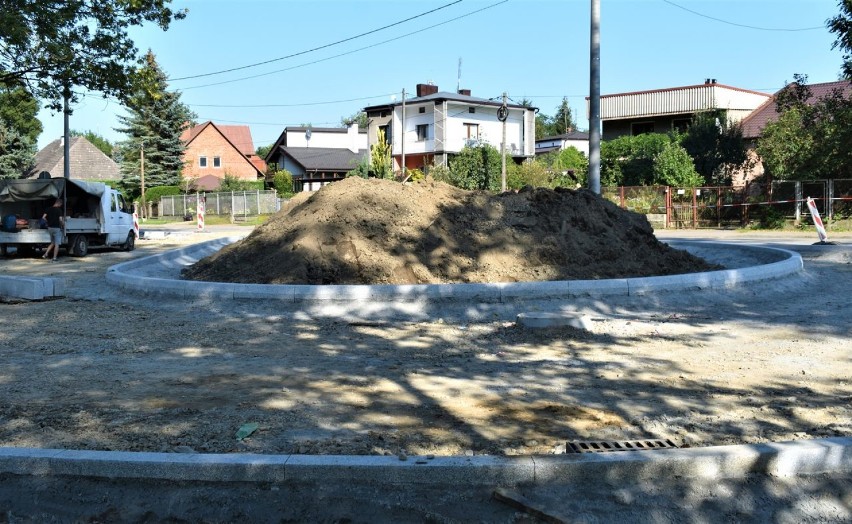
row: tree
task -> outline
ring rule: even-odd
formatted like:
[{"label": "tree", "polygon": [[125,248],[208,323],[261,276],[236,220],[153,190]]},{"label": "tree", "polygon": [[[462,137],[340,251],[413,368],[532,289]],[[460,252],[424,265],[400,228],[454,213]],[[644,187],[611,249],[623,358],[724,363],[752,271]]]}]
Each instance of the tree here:
[{"label": "tree", "polygon": [[629,186],[652,185],[655,179],[654,164],[657,157],[674,138],[666,134],[651,133],[632,136],[623,136],[601,143],[601,184],[607,186],[615,186],[622,185]]},{"label": "tree", "polygon": [[28,137],[22,135],[16,130],[7,126],[0,120],[0,179],[15,179],[19,178],[34,165],[35,155],[35,148],[34,143],[30,141]]},{"label": "tree", "polygon": [[573,132],[577,127],[575,118],[566,96],[564,97],[557,109],[556,113],[552,119],[553,130],[555,135],[559,135]]},{"label": "tree", "polygon": [[710,112],[697,114],[693,119],[685,135],[681,137],[681,144],[693,159],[695,171],[704,179],[703,185],[730,185],[733,173],[744,166],[748,160],[746,143],[743,137],[741,126],[728,120],[724,112]]},{"label": "tree", "polygon": [[842,70],[843,74],[847,79],[852,80],[852,0],[839,0],[840,14],[826,21],[830,32],[836,34],[836,39],[832,46],[832,49],[839,48],[843,51],[843,61]]},{"label": "tree", "polygon": [[480,189],[488,189],[494,191],[499,191],[501,186],[501,178],[502,164],[500,152],[494,147],[486,143],[482,143],[477,146],[465,146],[450,162],[449,168],[450,172],[450,183],[460,188],[469,190]]},{"label": "tree", "polygon": [[256,149],[255,154],[259,157],[265,159],[271,150],[274,144],[268,144],[270,145],[262,146],[258,146]]},{"label": "tree", "polygon": [[811,157],[814,146],[811,138],[805,131],[803,124],[801,112],[797,109],[791,109],[781,113],[776,121],[767,123],[758,142],[757,151],[761,158],[766,174],[773,178],[781,180],[790,180],[799,179],[800,175],[808,172],[806,165]]},{"label": "tree", "polygon": [[36,143],[43,129],[41,122],[37,118],[39,107],[38,101],[22,86],[0,86],[0,120],[19,134],[28,138],[31,143]]},{"label": "tree", "polygon": [[703,185],[704,180],[697,172],[689,154],[676,140],[666,144],[654,159],[653,170],[653,184],[680,187],[694,188]]},{"label": "tree", "polygon": [[391,166],[391,152],[390,147],[386,140],[384,130],[380,129],[377,132],[377,143],[371,146],[371,160],[370,165],[373,176],[384,179],[393,179],[393,170]]},{"label": "tree", "polygon": [[87,131],[83,132],[75,130],[71,130],[69,135],[83,137],[105,154],[107,156],[111,158],[113,157],[113,152],[114,146],[106,139],[100,135],[92,131]]},{"label": "tree", "polygon": [[152,187],[162,185],[179,185],[184,164],[185,145],[180,138],[182,131],[195,120],[195,115],[180,100],[180,93],[168,91],[166,76],[159,67],[153,54],[149,51],[146,57],[146,64],[137,75],[140,80],[127,104],[128,115],[118,116],[123,127],[116,130],[129,137],[117,146],[121,160],[122,186],[128,193],[138,194],[141,184],[140,175],[141,153],[144,147],[145,185]]},{"label": "tree", "polygon": [[286,198],[292,197],[294,193],[293,188],[293,178],[292,173],[285,169],[275,170],[273,177],[273,185],[279,197]]},{"label": "tree", "polygon": [[240,179],[230,173],[226,172],[221,183],[217,191],[223,192],[244,191],[250,191],[255,189],[254,182]]},{"label": "tree", "polygon": [[359,129],[367,129],[369,126],[369,118],[365,112],[361,111],[353,114],[348,117],[341,117],[340,121],[341,123],[341,127],[350,127],[354,122],[358,124]]},{"label": "tree", "polygon": [[11,86],[26,85],[29,92],[55,110],[62,110],[63,95],[68,93],[74,101],[78,95],[71,89],[77,86],[122,99],[133,90],[134,67],[138,60],[138,51],[128,33],[130,28],[150,22],[167,31],[172,20],[182,19],[187,14],[185,10],[174,11],[167,7],[171,0],[4,0],[0,12],[0,85]]}]

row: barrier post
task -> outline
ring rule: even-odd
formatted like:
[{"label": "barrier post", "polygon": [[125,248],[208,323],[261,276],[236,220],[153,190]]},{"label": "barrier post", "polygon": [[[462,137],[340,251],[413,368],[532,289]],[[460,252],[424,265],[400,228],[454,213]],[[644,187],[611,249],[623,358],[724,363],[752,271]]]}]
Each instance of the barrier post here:
[{"label": "barrier post", "polygon": [[807,204],[817,231],[819,242],[816,244],[834,244],[828,241],[828,237],[818,210],[814,201],[811,197],[807,197]]},{"label": "barrier post", "polygon": [[136,239],[140,238],[139,226],[138,209],[138,203],[134,202],[132,215],[133,221],[133,228]]},{"label": "barrier post", "polygon": [[197,193],[197,231],[202,232],[204,231],[204,226],[205,200],[201,193]]}]

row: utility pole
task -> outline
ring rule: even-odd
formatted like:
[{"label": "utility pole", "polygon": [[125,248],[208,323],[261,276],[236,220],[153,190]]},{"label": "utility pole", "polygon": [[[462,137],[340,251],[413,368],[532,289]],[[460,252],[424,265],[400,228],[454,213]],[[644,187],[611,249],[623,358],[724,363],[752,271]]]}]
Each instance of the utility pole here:
[{"label": "utility pole", "polygon": [[145,199],[145,186],[144,163],[144,142],[142,142],[140,149],[140,177],[141,197],[140,197],[142,205],[142,217],[143,219],[147,218],[147,205]]},{"label": "utility pole", "polygon": [[598,196],[601,192],[600,183],[600,151],[601,129],[600,102],[600,0],[591,0],[590,49],[590,101],[589,136],[590,143],[589,166],[589,189]]},{"label": "utility pole", "polygon": [[503,111],[502,126],[501,162],[501,191],[504,192],[507,190],[506,155],[506,121],[508,117],[507,98],[507,93],[503,91],[501,111]]},{"label": "utility pole", "polygon": [[401,139],[401,159],[402,164],[401,169],[401,180],[404,181],[405,179],[406,166],[405,143],[405,128],[406,92],[404,87],[402,90],[402,104],[401,127],[400,139]]},{"label": "utility pole", "polygon": [[70,116],[69,100],[70,96],[70,88],[66,85],[63,91],[63,115],[64,119],[63,142],[63,152],[64,156],[63,171],[63,176],[66,180],[70,178],[70,126],[69,122]]}]

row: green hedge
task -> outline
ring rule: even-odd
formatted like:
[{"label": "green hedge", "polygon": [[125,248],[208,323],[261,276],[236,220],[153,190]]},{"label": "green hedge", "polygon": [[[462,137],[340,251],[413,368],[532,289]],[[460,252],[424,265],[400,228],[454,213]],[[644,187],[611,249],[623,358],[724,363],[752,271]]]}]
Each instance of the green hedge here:
[{"label": "green hedge", "polygon": [[159,202],[162,196],[181,195],[181,188],[177,186],[157,186],[146,190],[145,195],[146,202]]}]

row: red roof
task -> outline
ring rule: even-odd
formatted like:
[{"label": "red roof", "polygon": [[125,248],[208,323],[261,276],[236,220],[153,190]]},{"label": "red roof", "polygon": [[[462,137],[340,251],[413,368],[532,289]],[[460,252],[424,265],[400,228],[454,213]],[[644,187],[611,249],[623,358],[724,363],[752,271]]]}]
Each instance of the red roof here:
[{"label": "red roof", "polygon": [[[778,94],[793,84],[789,84],[743,119],[741,123],[743,130],[743,134],[744,138],[759,138],[762,134],[764,127],[770,122],[777,120],[778,114],[776,107],[776,98]],[[848,81],[837,81],[833,82],[806,85],[811,90],[811,96],[805,103],[813,104],[829,95],[836,89],[841,89],[846,97],[852,94],[852,84]]]},{"label": "red roof", "polygon": [[245,156],[249,156],[255,154],[255,150],[249,126],[241,125],[219,125],[209,121],[183,131],[180,138],[187,144],[191,142],[208,126],[212,126],[218,130],[233,146]]}]

